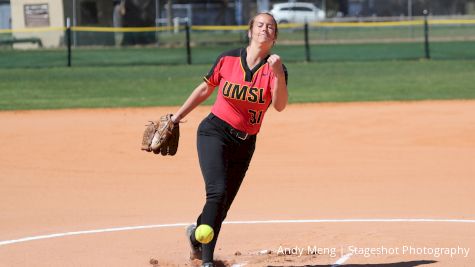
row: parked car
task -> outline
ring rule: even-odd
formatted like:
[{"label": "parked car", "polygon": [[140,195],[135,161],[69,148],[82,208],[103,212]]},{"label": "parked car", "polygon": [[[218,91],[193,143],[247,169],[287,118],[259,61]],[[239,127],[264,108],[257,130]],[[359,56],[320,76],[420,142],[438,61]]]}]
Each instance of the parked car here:
[{"label": "parked car", "polygon": [[270,12],[275,18],[278,23],[297,23],[314,22],[319,21],[325,19],[326,16],[324,11],[318,8],[312,3],[293,2],[291,3],[284,3],[274,4],[272,9]]}]

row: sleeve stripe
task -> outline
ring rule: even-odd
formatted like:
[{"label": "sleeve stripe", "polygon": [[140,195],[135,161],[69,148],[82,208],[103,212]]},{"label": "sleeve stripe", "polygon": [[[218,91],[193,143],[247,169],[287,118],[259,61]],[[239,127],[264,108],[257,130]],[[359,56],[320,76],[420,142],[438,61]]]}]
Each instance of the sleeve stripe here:
[{"label": "sleeve stripe", "polygon": [[209,81],[206,77],[207,76],[203,77],[203,79],[207,84],[212,86],[214,87],[218,86],[214,84]]}]

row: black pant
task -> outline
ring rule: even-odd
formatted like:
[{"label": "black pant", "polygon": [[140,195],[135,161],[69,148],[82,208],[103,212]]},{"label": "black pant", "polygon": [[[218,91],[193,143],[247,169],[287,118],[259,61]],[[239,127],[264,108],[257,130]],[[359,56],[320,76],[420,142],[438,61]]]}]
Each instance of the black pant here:
[{"label": "black pant", "polygon": [[228,124],[211,113],[201,123],[198,128],[197,141],[197,146],[200,166],[204,178],[206,189],[206,202],[202,212],[197,221],[197,225],[206,224],[210,225],[214,231],[214,238],[210,243],[202,245],[203,253],[203,262],[211,262],[213,259],[213,255],[217,239],[222,224],[243,180],[255,149],[256,136],[252,135],[248,136],[234,129]]}]

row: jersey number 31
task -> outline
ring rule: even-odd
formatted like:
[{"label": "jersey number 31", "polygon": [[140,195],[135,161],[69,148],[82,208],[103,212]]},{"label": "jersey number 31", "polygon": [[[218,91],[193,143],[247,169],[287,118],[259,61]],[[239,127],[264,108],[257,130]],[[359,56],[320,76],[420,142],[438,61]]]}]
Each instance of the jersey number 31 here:
[{"label": "jersey number 31", "polygon": [[250,122],[253,126],[255,124],[259,124],[261,123],[262,115],[263,111],[248,110],[248,111],[250,114],[251,115]]}]

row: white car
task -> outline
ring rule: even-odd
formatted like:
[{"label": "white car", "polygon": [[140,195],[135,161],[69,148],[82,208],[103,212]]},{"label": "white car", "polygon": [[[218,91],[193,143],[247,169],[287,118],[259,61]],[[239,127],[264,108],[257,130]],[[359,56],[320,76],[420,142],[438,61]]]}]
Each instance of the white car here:
[{"label": "white car", "polygon": [[326,16],[324,11],[318,8],[312,3],[293,2],[291,3],[284,3],[274,4],[272,9],[270,12],[275,18],[278,23],[301,23],[310,22],[308,23],[319,21],[325,19]]}]

